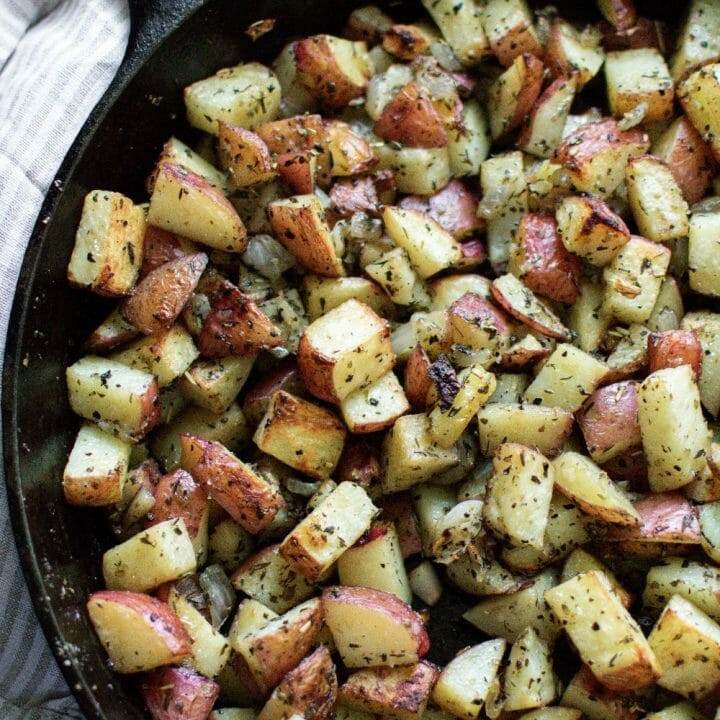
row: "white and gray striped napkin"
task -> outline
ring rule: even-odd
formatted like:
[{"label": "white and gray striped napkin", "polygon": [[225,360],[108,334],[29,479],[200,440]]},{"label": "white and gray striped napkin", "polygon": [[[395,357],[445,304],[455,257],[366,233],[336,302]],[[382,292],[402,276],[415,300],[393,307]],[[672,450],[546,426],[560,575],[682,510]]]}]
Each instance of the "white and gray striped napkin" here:
[{"label": "white and gray striped napkin", "polygon": [[[129,31],[129,16],[126,0],[0,0],[0,359],[4,353],[5,339],[14,290],[24,251],[45,194],[69,146],[115,74],[124,53]],[[5,492],[0,488],[0,659],[0,719],[5,720],[60,720],[64,718],[83,718],[51,654],[33,611],[20,567],[10,524]]]}]

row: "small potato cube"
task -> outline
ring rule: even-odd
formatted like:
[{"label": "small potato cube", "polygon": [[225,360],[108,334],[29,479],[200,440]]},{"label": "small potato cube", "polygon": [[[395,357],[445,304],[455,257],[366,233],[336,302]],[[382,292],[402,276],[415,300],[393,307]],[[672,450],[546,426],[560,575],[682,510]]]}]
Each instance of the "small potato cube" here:
[{"label": "small potato cube", "polygon": [[645,103],[647,107],[644,122],[653,122],[671,119],[673,110],[674,90],[672,78],[663,57],[656,48],[642,48],[608,53],[605,59],[605,74],[608,100],[611,112],[616,118],[620,118],[641,103]]},{"label": "small potato cube", "polygon": [[180,519],[169,519],[151,527],[133,536],[124,542],[106,551],[103,557],[103,574],[107,588],[114,590],[126,590],[140,592],[151,590],[166,582],[172,581],[196,569],[196,555],[184,521]]},{"label": "small potato cube", "polygon": [[111,359],[124,365],[153,374],[157,377],[159,387],[163,388],[171,384],[185,373],[199,354],[191,336],[179,323],[168,330],[155,335],[148,336],[141,338],[119,351],[112,354]]},{"label": "small potato cube", "polygon": [[720,245],[718,241],[720,237],[720,213],[716,212],[707,213],[703,212],[692,213],[689,226],[689,245],[688,264],[689,280],[691,289],[701,294],[716,297],[720,296]]},{"label": "small potato cube", "polygon": [[187,86],[184,90],[184,97],[189,123],[195,127],[215,135],[219,134],[219,120],[241,127],[250,129],[261,123],[274,119],[278,114],[281,98],[281,86],[273,72],[259,63],[247,63],[220,70],[214,75]]},{"label": "small potato cube", "polygon": [[549,299],[568,304],[573,304],[577,298],[582,267],[580,259],[571,253],[564,247],[554,216],[538,213],[528,213],[522,219],[516,237],[514,249],[511,253],[508,268],[512,273],[522,280],[530,290]]},{"label": "small potato cube", "polygon": [[605,565],[592,555],[581,548],[576,548],[568,557],[563,567],[561,579],[564,582],[577,575],[592,570],[603,572],[623,604],[626,608],[630,608],[633,602],[633,598],[631,594],[624,589],[616,577]]},{"label": "small potato cube", "polygon": [[423,0],[423,5],[430,14],[460,62],[467,66],[476,65],[489,51],[489,45],[484,31],[481,8],[475,3],[463,3],[459,8],[453,0]]},{"label": "small potato cube", "polygon": [[602,283],[581,279],[579,287],[578,299],[570,309],[566,317],[567,326],[573,333],[576,345],[585,352],[594,352],[598,350],[612,319],[602,311],[604,289]]},{"label": "small potato cube", "polygon": [[333,473],[342,452],[346,435],[345,428],[335,415],[324,408],[292,395],[284,391],[278,391],[273,395],[265,415],[258,425],[253,439],[260,449],[299,471],[318,479],[326,479]]},{"label": "small potato cube", "polygon": [[390,371],[366,387],[354,391],[340,402],[340,407],[344,421],[351,433],[367,433],[380,431],[392,426],[398,417],[409,411],[410,407],[402,386],[394,373]]},{"label": "small potato cube", "polygon": [[543,453],[551,456],[557,453],[571,432],[573,425],[573,416],[570,412],[554,407],[502,403],[485,405],[478,413],[478,428],[480,449],[483,455],[491,455],[503,442],[518,443],[531,447],[536,447]]},{"label": "small potato cube", "polygon": [[605,380],[613,381],[627,379],[647,365],[647,350],[650,333],[645,325],[634,323],[629,326],[627,330],[618,328],[620,339],[617,345],[607,358],[606,363],[610,370]]},{"label": "small potato cube", "polygon": [[671,253],[667,247],[633,235],[630,240],[617,254],[604,271],[605,295],[603,309],[625,323],[643,323],[650,317],[658,297],[664,276],[669,266]]},{"label": "small potato cube", "polygon": [[659,295],[652,313],[647,323],[647,327],[654,332],[660,332],[678,329],[685,313],[683,300],[677,280],[671,276],[666,276],[663,281]]},{"label": "small potato cube", "polygon": [[720,54],[720,10],[714,0],[691,0],[686,18],[677,40],[676,51],[672,59],[671,68],[673,79],[679,81],[698,68],[716,60]]},{"label": "small potato cube", "polygon": [[587,514],[608,523],[634,526],[640,524],[640,515],[627,496],[608,476],[604,471],[583,455],[575,452],[565,452],[553,461],[555,485],[560,492],[575,502]]},{"label": "small potato cube", "polygon": [[232,356],[216,360],[201,360],[196,362],[186,371],[179,384],[182,394],[194,404],[218,414],[225,412],[235,400],[246,381],[252,369],[254,361],[253,357]]},{"label": "small potato cube", "polygon": [[558,584],[558,573],[552,569],[546,569],[531,579],[526,587],[508,593],[482,599],[479,603],[465,613],[462,617],[488,635],[501,637],[512,643],[516,641],[528,627],[533,627],[538,633],[540,637],[552,644],[561,632],[561,626],[545,601],[545,593]]},{"label": "small potato cube", "polygon": [[224,192],[228,190],[228,180],[224,172],[218,169],[200,154],[175,137],[171,137],[164,145],[158,158],[155,168],[146,181],[146,186],[148,193],[152,193],[159,167],[166,163],[179,165],[191,172],[203,178],[212,186]]},{"label": "small potato cube", "polygon": [[538,56],[543,55],[543,49],[533,24],[533,16],[525,0],[488,0],[482,10],[483,27],[493,52],[503,66],[510,66],[516,57],[526,52]]},{"label": "small potato cube", "polygon": [[494,392],[496,387],[495,376],[477,364],[463,371],[458,379],[461,383],[457,392],[450,403],[441,400],[433,409],[430,414],[430,436],[443,447],[450,447],[455,444],[469,424],[472,418],[487,401]]},{"label": "small potato cube", "polygon": [[122,296],[129,294],[137,280],[143,257],[143,239],[145,231],[145,215],[142,208],[133,204],[131,200],[119,193],[95,190],[85,196],[80,223],[76,232],[75,243],[67,271],[68,280],[74,285],[88,288],[101,295]]},{"label": "small potato cube", "polygon": [[588,399],[577,415],[578,423],[583,434],[588,451],[595,462],[601,464],[640,444],[641,438],[638,414],[637,384],[633,381],[625,381],[603,387],[595,391]]},{"label": "small potato cube", "polygon": [[557,17],[552,24],[546,46],[546,61],[553,74],[568,77],[574,77],[576,82],[578,91],[599,72],[604,60],[604,54],[602,48],[584,41],[579,31],[571,24]]},{"label": "small potato cube", "polygon": [[682,319],[681,329],[694,330],[698,335],[703,351],[702,366],[699,381],[700,396],[703,405],[711,415],[716,416],[720,410],[720,316],[712,312],[698,311],[689,313]]},{"label": "small potato cube", "polygon": [[433,691],[433,701],[439,706],[456,717],[471,720],[479,717],[483,704],[487,699],[493,683],[499,672],[506,646],[506,642],[500,638],[484,642],[461,651],[441,672]]},{"label": "small potato cube", "polygon": [[484,110],[476,100],[468,99],[463,102],[462,115],[463,130],[450,128],[448,149],[453,177],[478,176],[481,164],[488,156],[490,148],[491,139]]},{"label": "small potato cube", "polygon": [[675,120],[653,144],[652,154],[667,164],[688,203],[693,204],[699,201],[705,194],[714,173],[715,164],[711,151],[698,132],[685,115]]},{"label": "small potato cube", "polygon": [[604,266],[611,262],[616,253],[630,240],[630,233],[624,221],[617,215],[602,201],[596,198],[571,196],[562,200],[556,211],[556,216],[560,235],[567,250],[582,257],[593,265]]},{"label": "small potato cube", "polygon": [[[489,127],[493,140],[497,140],[521,125],[531,111],[540,94],[544,68],[542,61],[530,53],[523,53],[514,58],[511,65],[491,84],[488,90],[489,103],[488,108]],[[508,4],[501,0],[502,5]]]},{"label": "small potato cube", "polygon": [[714,110],[720,98],[720,63],[716,62],[704,66],[693,73],[679,84],[677,94],[683,109],[693,125],[710,147],[716,159],[720,161],[720,117]]},{"label": "small potato cube", "polygon": [[422,278],[426,278],[455,264],[460,258],[460,246],[452,236],[437,223],[425,214],[412,210],[406,210],[398,207],[388,206],[383,213],[383,219],[387,233],[396,244],[406,250],[413,266]]},{"label": "small potato cube", "polygon": [[512,646],[508,657],[504,683],[504,691],[505,701],[503,705],[503,711],[517,711],[546,706],[555,699],[557,679],[553,671],[551,651],[546,641],[542,640],[534,628],[528,627]]},{"label": "small potato cube", "polygon": [[135,441],[143,437],[159,420],[158,384],[156,378],[149,373],[131,368],[117,361],[87,355],[66,369],[66,378],[70,406],[75,413],[88,420],[95,422],[100,428],[124,438]]},{"label": "small potato cube", "polygon": [[106,318],[92,333],[87,339],[84,347],[87,352],[100,354],[108,351],[135,339],[141,332],[125,319],[122,314],[120,305],[113,310]]},{"label": "small potato cube", "polygon": [[431,148],[399,147],[393,143],[385,143],[373,149],[380,160],[379,169],[393,171],[398,192],[410,194],[431,195],[445,186],[451,178],[450,155],[447,147]]},{"label": "small potato cube", "polygon": [[506,537],[515,545],[530,545],[538,548],[542,547],[544,534],[547,523],[553,488],[554,476],[552,465],[541,453],[519,444],[505,443],[496,448],[493,459],[493,474],[488,482],[484,510],[485,521],[500,537]]},{"label": "small potato cube", "polygon": [[649,137],[638,128],[622,131],[615,120],[608,119],[583,125],[564,138],[554,154],[555,160],[563,165],[569,173],[572,184],[577,190],[606,198],[610,196],[624,180],[626,163],[630,158],[646,153],[650,146]]},{"label": "small potato cube", "polygon": [[360,277],[328,278],[312,275],[307,275],[303,280],[303,287],[304,303],[311,322],[350,299],[354,299],[367,305],[382,317],[392,317],[393,311],[392,303],[378,285],[370,280]]},{"label": "small potato cube", "polygon": [[267,207],[268,216],[275,236],[298,261],[311,272],[328,277],[339,277],[345,274],[340,257],[339,258],[328,226],[324,219],[323,210],[316,195],[297,195],[290,198],[271,202]]},{"label": "small potato cube", "polygon": [[420,598],[422,602],[431,607],[437,604],[442,596],[443,590],[443,586],[434,567],[432,562],[426,560],[422,562],[411,571],[408,575],[410,585],[412,592]]},{"label": "small potato cube", "polygon": [[641,688],[653,683],[660,675],[660,665],[636,621],[623,606],[603,572],[590,571],[576,576],[545,593],[545,599],[568,633],[583,660],[601,683],[610,689],[621,692]]},{"label": "small potato cube", "polygon": [[355,300],[349,300],[308,325],[301,339],[298,354],[298,363],[301,376],[308,389],[316,396],[329,402],[340,402],[355,390],[366,386],[392,369],[395,359],[392,348],[388,323],[377,315],[369,306]]},{"label": "small potato cube", "polygon": [[240,188],[272,180],[277,174],[277,167],[265,142],[256,134],[241,127],[220,120],[218,135],[218,154],[223,167],[227,168],[233,187]]},{"label": "small potato cube", "polygon": [[372,73],[372,69],[365,42],[354,42],[330,35],[315,35],[301,40],[295,43],[294,50],[298,81],[324,106],[336,110],[340,109],[356,98],[362,96]]},{"label": "small potato cube", "polygon": [[577,411],[589,396],[593,393],[608,371],[607,366],[590,355],[570,344],[561,343],[555,349],[525,392],[524,400],[534,405],[544,405],[555,407],[571,412]]},{"label": "small potato cube", "polygon": [[698,388],[689,364],[678,367],[663,369],[650,374],[640,386],[638,393],[638,414],[644,450],[647,457],[650,487],[655,493],[670,490],[686,485],[701,472],[706,463],[706,456],[710,440],[708,428],[702,413]]},{"label": "small potato cube", "polygon": [[559,78],[554,81],[543,91],[533,109],[527,124],[519,136],[518,141],[519,146],[527,152],[542,158],[549,158],[561,142],[563,129],[575,95],[576,86],[574,78]]},{"label": "small potato cube", "polygon": [[562,705],[582,711],[581,718],[596,718],[600,720],[639,720],[643,714],[643,709],[639,708],[635,697],[613,692],[599,682],[588,667],[583,665],[569,683],[561,700]]},{"label": "small potato cube", "polygon": [[662,687],[694,700],[700,700],[715,692],[720,681],[720,626],[690,602],[680,595],[674,595],[663,610],[649,637],[650,646],[657,657],[661,670],[657,683]]},{"label": "small potato cube", "polygon": [[508,344],[511,332],[511,320],[506,314],[491,302],[475,292],[466,292],[453,302],[448,309],[445,333],[445,338],[448,343],[461,344],[475,350],[482,350],[486,349],[494,353],[505,350]]},{"label": "small potato cube", "polygon": [[325,121],[325,130],[327,137],[328,150],[331,158],[331,176],[336,177],[342,177],[351,176],[366,172],[375,166],[378,161],[371,146],[366,139],[348,124],[337,120]]},{"label": "small potato cube", "polygon": [[397,247],[384,253],[373,262],[366,265],[364,269],[365,273],[379,284],[395,304],[409,306],[426,304],[427,296],[422,282],[412,265],[407,252],[403,248]]},{"label": "small potato cube", "polygon": [[639,229],[643,236],[653,241],[667,241],[686,236],[688,232],[688,205],[669,167],[663,162],[651,156],[641,156],[630,160],[626,167],[626,176],[628,199]]},{"label": "small potato cube", "polygon": [[418,343],[427,352],[430,358],[436,358],[446,348],[443,343],[446,321],[446,313],[442,310],[432,312],[419,312],[413,313],[407,322],[395,328],[391,337],[392,347],[399,362],[405,362]]},{"label": "small potato cube", "polygon": [[396,718],[400,720],[419,720],[423,717],[433,686],[438,675],[438,669],[429,662],[423,661],[415,665],[393,668],[384,667],[363,669],[351,674],[339,690],[338,699],[344,706],[369,713],[380,714],[386,718]]},{"label": "small potato cube", "polygon": [[691,366],[696,380],[700,375],[703,353],[701,343],[695,331],[677,329],[658,333],[651,333],[648,337],[648,368],[650,373],[669,367],[676,367],[687,364]]},{"label": "small potato cube", "polygon": [[95,425],[87,423],[83,425],[78,433],[63,474],[63,489],[66,502],[75,505],[104,506],[121,501],[132,445],[101,430]]},{"label": "small potato cube", "polygon": [[387,494],[400,491],[422,482],[458,465],[460,461],[457,447],[444,448],[432,440],[430,433],[430,422],[425,414],[400,416],[386,436],[383,447],[383,460],[385,467],[385,473],[383,479],[383,489]]},{"label": "small potato cube", "polygon": [[299,571],[312,582],[320,579],[346,549],[352,546],[368,529],[377,510],[363,488],[353,482],[342,482],[302,521],[285,538],[280,546],[280,551],[293,568]]}]

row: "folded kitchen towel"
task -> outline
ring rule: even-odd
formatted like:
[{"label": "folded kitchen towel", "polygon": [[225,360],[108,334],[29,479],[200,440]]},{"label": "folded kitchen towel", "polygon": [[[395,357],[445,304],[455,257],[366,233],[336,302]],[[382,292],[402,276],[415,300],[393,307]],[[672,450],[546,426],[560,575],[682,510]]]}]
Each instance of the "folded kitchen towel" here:
[{"label": "folded kitchen towel", "polygon": [[[3,355],[9,315],[16,283],[24,252],[44,197],[63,158],[82,125],[112,79],[120,63],[126,47],[130,23],[126,0],[0,0],[0,351]],[[82,718],[38,624],[22,574],[10,524],[5,491],[0,489],[0,717],[4,720],[60,720],[64,718]]]}]

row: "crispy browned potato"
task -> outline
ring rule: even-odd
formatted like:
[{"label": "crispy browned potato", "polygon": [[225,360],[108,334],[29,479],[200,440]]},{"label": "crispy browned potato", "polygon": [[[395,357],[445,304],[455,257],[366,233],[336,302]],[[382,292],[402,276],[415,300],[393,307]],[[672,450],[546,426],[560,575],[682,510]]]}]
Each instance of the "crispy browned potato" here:
[{"label": "crispy browned potato", "polygon": [[393,24],[384,34],[382,42],[383,49],[392,55],[406,61],[410,61],[423,54],[428,51],[431,43],[431,39],[429,35],[416,25],[404,24]]},{"label": "crispy browned potato", "polygon": [[374,132],[383,139],[399,143],[403,146],[421,148],[435,148],[446,147],[448,143],[448,136],[444,121],[430,99],[424,95],[416,82],[412,82],[401,89],[386,106],[374,126]]},{"label": "crispy browned potato", "polygon": [[337,120],[325,121],[325,131],[332,163],[331,172],[332,177],[341,177],[354,175],[366,172],[376,165],[378,160],[371,146],[363,136],[353,130],[351,126],[344,122]]},{"label": "crispy browned potato", "polygon": [[635,502],[634,507],[641,517],[641,525],[634,527],[620,527],[614,526],[608,529],[607,538],[611,540],[626,540],[647,543],[666,543],[699,544],[701,539],[700,527],[695,506],[679,492],[667,492],[651,494]]},{"label": "crispy browned potato", "polygon": [[193,669],[182,667],[166,667],[157,669],[143,678],[142,685],[142,695],[153,720],[207,720],[215,702],[220,693],[220,687],[218,683],[197,673]]},{"label": "crispy browned potato", "polygon": [[705,194],[716,169],[716,163],[706,143],[687,117],[683,116],[674,121],[660,137],[653,147],[653,154],[665,162],[669,168],[688,203],[693,204],[699,201]]},{"label": "crispy browned potato", "polygon": [[637,12],[633,0],[598,0],[598,6],[605,19],[615,27],[620,30],[627,29],[635,25],[638,18]]},{"label": "crispy browned potato", "polygon": [[209,495],[224,508],[232,518],[251,533],[258,533],[269,524],[284,505],[283,497],[264,479],[238,458],[219,442],[207,441],[197,436],[184,433],[181,435],[182,453],[181,463],[184,469],[191,473],[203,486]]},{"label": "crispy browned potato", "polygon": [[375,183],[370,175],[365,177],[341,179],[334,183],[330,191],[329,195],[333,205],[333,210],[342,218],[351,216],[357,212],[364,212],[371,215],[378,215],[380,211],[380,203]]},{"label": "crispy browned potato", "polygon": [[703,351],[696,331],[678,329],[651,333],[648,337],[648,360],[649,372],[654,372],[659,369],[687,364],[691,366],[697,379],[701,370],[703,355]]},{"label": "crispy browned potato", "polygon": [[602,43],[605,51],[615,51],[646,48],[654,48],[663,51],[667,49],[669,36],[667,25],[661,21],[644,17],[639,17],[633,26],[623,29],[618,29],[608,22],[601,20],[599,27],[602,34]]},{"label": "crispy browned potato", "polygon": [[304,195],[314,192],[318,173],[318,159],[316,150],[297,150],[277,155],[277,168],[280,178],[286,183],[293,193]]},{"label": "crispy browned potato", "polygon": [[244,394],[242,409],[247,419],[251,424],[256,425],[265,413],[270,402],[272,396],[276,391],[284,390],[297,395],[303,395],[302,383],[299,378],[296,359],[292,358],[287,358],[273,370],[258,377]]},{"label": "crispy browned potato", "polygon": [[328,35],[315,35],[295,42],[294,50],[298,79],[321,104],[329,109],[340,109],[354,99],[363,95],[372,71],[366,47],[364,42],[354,42]]},{"label": "crispy browned potato", "polygon": [[582,266],[579,258],[567,251],[558,232],[557,224],[553,216],[539,213],[527,213],[522,218],[516,237],[516,245],[509,260],[509,269],[523,281],[525,285],[538,294],[556,301],[568,304],[574,303],[577,298]]},{"label": "crispy browned potato", "polygon": [[258,720],[278,720],[278,718],[289,718],[298,716],[315,720],[332,720],[336,702],[338,686],[335,668],[330,653],[325,645],[322,645],[305,658],[297,667],[286,674],[258,715]]},{"label": "crispy browned potato", "polygon": [[484,223],[477,213],[478,199],[477,194],[468,189],[462,181],[454,179],[438,192],[428,197],[412,195],[404,197],[399,204],[401,208],[419,211],[427,215],[457,239],[461,239],[483,228]]},{"label": "crispy browned potato", "polygon": [[153,270],[166,263],[192,253],[197,252],[196,245],[182,237],[163,229],[147,224],[145,228],[143,243],[143,260],[140,272],[141,279]]},{"label": "crispy browned potato", "polygon": [[208,262],[207,254],[197,253],[192,255],[186,255],[166,263],[148,273],[136,287],[131,297],[124,302],[122,309],[123,316],[138,329],[145,334],[150,335],[169,329],[174,323],[192,294]]},{"label": "crispy browned potato", "polygon": [[232,355],[254,355],[260,350],[281,346],[283,342],[281,332],[259,308],[256,303],[230,283],[228,287],[224,287],[217,292],[210,311],[203,324],[198,341],[198,347],[204,356],[217,358]]},{"label": "crispy browned potato", "polygon": [[422,346],[418,343],[406,361],[404,372],[404,388],[406,396],[414,411],[424,410],[431,404],[432,398],[431,394],[434,384],[430,374],[431,362]]},{"label": "crispy browned potato", "polygon": [[588,452],[595,462],[604,463],[639,445],[641,441],[640,430],[637,414],[637,384],[633,381],[624,381],[598,389],[591,395],[577,414],[577,420],[584,437]]},{"label": "crispy browned potato", "polygon": [[183,518],[190,539],[194,541],[202,530],[208,519],[208,500],[206,492],[194,479],[190,473],[182,469],[178,469],[161,477],[154,488],[155,500],[155,505],[152,511],[152,518],[146,523],[146,527],[150,527],[166,520],[177,518]]},{"label": "crispy browned potato", "polygon": [[230,124],[219,120],[218,147],[218,156],[223,167],[228,171],[233,186],[237,188],[245,187],[273,179],[277,173],[274,161],[266,144],[257,134],[247,129]]},{"label": "crispy browned potato", "polygon": [[446,343],[458,343],[476,349],[502,349],[511,335],[511,322],[505,312],[489,301],[475,293],[469,292],[464,294],[451,305],[448,311],[448,317],[446,327]]},{"label": "crispy browned potato", "polygon": [[425,661],[412,665],[395,668],[382,667],[363,669],[353,673],[339,689],[338,697],[342,704],[359,711],[381,715],[387,718],[396,718],[400,720],[419,720],[423,714],[439,672],[433,664]]},{"label": "crispy browned potato", "polygon": [[367,489],[382,478],[382,470],[379,450],[366,440],[351,436],[346,443],[341,456],[336,474],[338,482],[353,482]]}]

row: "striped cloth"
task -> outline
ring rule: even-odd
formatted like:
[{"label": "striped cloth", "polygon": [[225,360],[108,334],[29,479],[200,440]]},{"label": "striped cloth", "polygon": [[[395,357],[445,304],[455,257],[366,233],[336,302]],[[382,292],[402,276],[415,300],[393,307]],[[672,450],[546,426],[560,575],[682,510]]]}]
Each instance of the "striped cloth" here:
[{"label": "striped cloth", "polygon": [[[126,0],[0,0],[0,246],[0,353],[4,353],[5,338],[14,289],[26,245],[45,194],[67,150],[85,120],[115,74],[124,52],[130,27]],[[21,572],[10,525],[5,492],[0,490],[0,659],[0,719],[5,720],[57,720],[82,717],[50,651],[31,606],[29,595]]]}]

